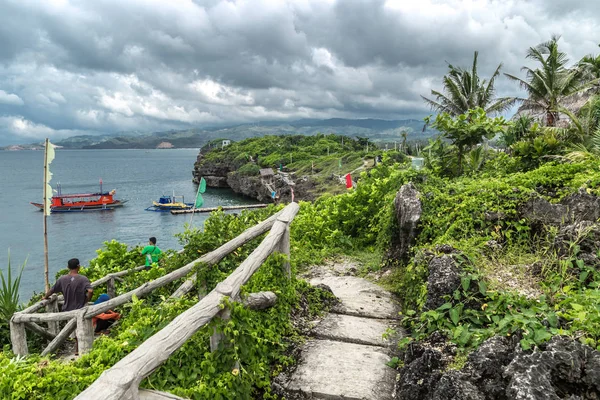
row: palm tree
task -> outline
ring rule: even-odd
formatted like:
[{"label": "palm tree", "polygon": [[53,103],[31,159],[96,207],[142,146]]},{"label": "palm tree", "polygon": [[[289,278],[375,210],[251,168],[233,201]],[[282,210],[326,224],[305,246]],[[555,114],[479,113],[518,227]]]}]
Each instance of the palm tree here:
[{"label": "palm tree", "polygon": [[495,90],[494,85],[496,78],[500,75],[501,63],[496,69],[489,81],[483,80],[478,76],[477,67],[478,52],[475,51],[472,67],[470,71],[449,65],[449,73],[443,77],[444,93],[433,90],[430,92],[435,97],[435,101],[421,96],[432,109],[440,113],[445,112],[453,116],[455,116],[466,113],[468,110],[480,107],[488,114],[496,114],[508,110],[515,102],[515,98],[495,98]]},{"label": "palm tree", "polygon": [[527,53],[527,58],[538,62],[541,67],[534,69],[525,66],[521,69],[526,72],[526,79],[522,79],[510,74],[504,74],[509,78],[519,83],[528,93],[529,98],[515,98],[522,103],[520,110],[544,113],[546,120],[546,125],[554,127],[559,119],[559,109],[565,98],[584,91],[590,87],[598,81],[584,81],[581,68],[576,67],[571,69],[567,67],[568,60],[566,53],[558,51],[558,36],[553,36],[551,40],[529,49]]},{"label": "palm tree", "polygon": [[587,55],[581,59],[578,65],[582,70],[584,77],[590,80],[595,80],[600,78],[600,55],[596,56],[591,55]]},{"label": "palm tree", "polygon": [[[582,71],[584,79],[589,80],[600,80],[600,55],[595,56],[590,54],[582,58],[578,64],[578,66]],[[596,91],[599,89],[596,87]]]},{"label": "palm tree", "polygon": [[546,128],[558,135],[562,137],[571,144],[566,148],[566,155],[556,157],[571,162],[589,159],[596,159],[600,158],[600,96],[594,96],[584,105],[576,115],[565,109],[560,109],[560,111],[568,116],[571,121],[569,127],[565,129],[555,128]]}]

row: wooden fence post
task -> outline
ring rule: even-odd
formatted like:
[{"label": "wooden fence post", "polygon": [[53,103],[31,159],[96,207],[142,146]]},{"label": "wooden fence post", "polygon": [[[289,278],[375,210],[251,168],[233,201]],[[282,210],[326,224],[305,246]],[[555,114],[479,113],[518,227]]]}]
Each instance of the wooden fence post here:
[{"label": "wooden fence post", "polygon": [[67,338],[76,328],[76,318],[73,318],[67,322],[67,323],[60,332],[48,345],[42,352],[41,355],[44,356],[53,353]]},{"label": "wooden fence post", "polygon": [[10,323],[10,333],[12,345],[13,352],[17,355],[23,356],[28,354],[28,350],[26,332],[24,323],[15,323],[11,318]]},{"label": "wooden fence post", "polygon": [[[55,295],[53,295],[48,302],[46,306],[46,313],[55,313],[59,312],[58,297]],[[56,335],[60,332],[60,321],[49,321],[47,325],[48,326],[48,330],[51,334]]]},{"label": "wooden fence post", "polygon": [[[217,328],[213,328],[213,333],[210,338],[210,351],[213,352],[217,350],[220,342],[224,337],[223,333],[217,332]],[[233,288],[229,285],[222,282],[217,285],[216,289],[217,293],[221,294],[224,296],[232,296]],[[230,320],[230,309],[227,307],[216,315],[222,320]]]},{"label": "wooden fence post", "polygon": [[115,278],[113,277],[111,277],[107,283],[107,294],[109,295],[111,299],[115,297],[116,293],[115,284]]},{"label": "wooden fence post", "polygon": [[289,222],[280,241],[279,248],[279,252],[283,254],[287,257],[286,261],[284,263],[284,271],[287,277],[291,279],[291,274],[290,251],[290,229]]},{"label": "wooden fence post", "polygon": [[78,350],[80,355],[88,353],[91,349],[93,345],[94,337],[94,330],[91,318],[85,318],[85,308],[77,317],[77,322],[76,333],[78,345]]}]

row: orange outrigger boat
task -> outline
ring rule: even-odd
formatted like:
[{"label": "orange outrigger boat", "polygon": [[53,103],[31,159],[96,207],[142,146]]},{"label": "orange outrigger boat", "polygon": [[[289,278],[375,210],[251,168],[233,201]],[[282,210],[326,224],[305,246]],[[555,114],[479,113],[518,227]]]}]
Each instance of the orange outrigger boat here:
[{"label": "orange outrigger boat", "polygon": [[[74,212],[97,211],[106,211],[121,207],[128,201],[126,200],[115,200],[114,196],[117,190],[113,190],[109,192],[101,192],[94,193],[72,194],[62,195],[60,185],[58,185],[58,194],[52,197],[50,208],[51,212]],[[42,203],[37,203],[31,202],[31,204],[43,211],[44,207]]]}]

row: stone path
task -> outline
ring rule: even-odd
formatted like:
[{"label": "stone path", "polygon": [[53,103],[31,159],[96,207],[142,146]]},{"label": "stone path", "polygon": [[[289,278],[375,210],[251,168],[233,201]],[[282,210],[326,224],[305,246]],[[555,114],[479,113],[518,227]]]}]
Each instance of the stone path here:
[{"label": "stone path", "polygon": [[297,367],[291,376],[277,378],[280,384],[288,394],[287,398],[307,399],[382,400],[392,399],[396,380],[396,371],[386,365],[394,351],[398,337],[384,339],[383,335],[390,329],[397,329],[399,307],[390,293],[367,280],[349,275],[356,270],[351,263],[339,263],[334,265],[315,267],[307,278],[312,285],[322,284],[329,286],[340,302],[316,327],[313,332],[314,336],[301,348],[301,358]]}]

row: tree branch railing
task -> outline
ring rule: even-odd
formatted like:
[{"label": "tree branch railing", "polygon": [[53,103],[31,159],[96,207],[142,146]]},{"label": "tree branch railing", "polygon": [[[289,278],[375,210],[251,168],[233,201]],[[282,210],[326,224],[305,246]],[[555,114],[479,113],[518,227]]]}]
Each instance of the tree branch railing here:
[{"label": "tree branch railing", "polygon": [[[38,311],[44,308],[48,311],[58,309],[58,304],[64,296],[53,295],[50,299],[41,301],[13,315],[10,321],[11,340],[13,352],[18,355],[28,355],[26,328],[41,335],[44,329],[36,323],[48,323],[49,329],[44,336],[49,338],[52,334],[54,338],[43,351],[42,355],[53,353],[76,328],[80,355],[90,351],[94,341],[94,333],[91,328],[92,318],[111,309],[130,302],[134,295],[138,298],[188,275],[199,264],[214,265],[239,247],[256,238],[269,230],[283,213],[283,210],[258,224],[246,230],[240,235],[216,249],[174,271],[119,296],[114,297],[114,281],[130,273],[142,270],[145,266],[112,273],[92,283],[93,288],[106,283],[113,292],[111,300],[95,305],[89,305],[81,309],[64,312],[53,312],[39,313]],[[180,287],[176,292],[178,298],[193,288],[193,282],[191,286]],[[59,321],[69,321],[59,332],[58,328]]]},{"label": "tree branch railing", "polygon": [[[176,317],[172,322],[148,339],[109,369],[103,372],[93,384],[75,398],[78,400],[127,400],[140,398],[139,387],[140,382],[147,377],[164,362],[176,351],[195,333],[201,328],[209,323],[214,317],[228,313],[227,308],[222,310],[222,303],[224,299],[229,298],[235,300],[239,299],[241,286],[245,284],[273,252],[283,249],[289,249],[289,243],[283,243],[289,240],[289,226],[299,209],[298,203],[291,203],[278,215],[269,233],[256,249],[232,273],[196,304]],[[211,349],[218,345],[218,335],[213,335],[211,342]],[[94,314],[88,307],[88,315]],[[289,268],[285,266],[287,275]]]}]

